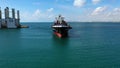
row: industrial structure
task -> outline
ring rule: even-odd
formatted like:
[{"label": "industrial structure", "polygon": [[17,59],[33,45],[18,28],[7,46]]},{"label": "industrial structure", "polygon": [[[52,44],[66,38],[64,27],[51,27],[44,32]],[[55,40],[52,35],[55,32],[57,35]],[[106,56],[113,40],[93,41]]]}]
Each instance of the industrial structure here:
[{"label": "industrial structure", "polygon": [[[9,11],[9,8],[7,7],[5,8],[3,13],[0,6],[0,28],[21,28],[21,25],[20,25],[20,15],[19,15],[19,10],[17,10],[17,13],[15,13],[15,9],[12,8],[12,11]],[[12,17],[10,17],[10,13]],[[18,14],[16,15],[16,14]]]}]

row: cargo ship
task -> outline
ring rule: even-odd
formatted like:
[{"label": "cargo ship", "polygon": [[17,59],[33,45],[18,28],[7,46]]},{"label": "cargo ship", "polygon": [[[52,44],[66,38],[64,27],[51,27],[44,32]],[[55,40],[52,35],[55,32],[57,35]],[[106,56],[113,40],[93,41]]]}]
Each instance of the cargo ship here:
[{"label": "cargo ship", "polygon": [[56,16],[56,19],[53,25],[52,26],[54,34],[60,38],[67,37],[68,37],[68,31],[73,28],[64,20],[64,16],[63,18],[60,14],[57,18]]}]

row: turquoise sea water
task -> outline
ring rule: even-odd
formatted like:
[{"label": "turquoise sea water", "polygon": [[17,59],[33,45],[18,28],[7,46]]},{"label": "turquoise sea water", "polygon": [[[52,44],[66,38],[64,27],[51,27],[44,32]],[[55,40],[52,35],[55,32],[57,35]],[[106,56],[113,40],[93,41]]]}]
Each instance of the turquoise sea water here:
[{"label": "turquoise sea water", "polygon": [[73,29],[69,31],[69,37],[67,38],[59,38],[54,35],[53,34],[51,27],[52,23],[36,23],[32,22],[34,23],[23,23],[23,25],[29,25],[30,28],[16,29],[0,29],[0,68],[120,68],[120,23],[73,23],[75,22],[70,23],[73,28]]}]

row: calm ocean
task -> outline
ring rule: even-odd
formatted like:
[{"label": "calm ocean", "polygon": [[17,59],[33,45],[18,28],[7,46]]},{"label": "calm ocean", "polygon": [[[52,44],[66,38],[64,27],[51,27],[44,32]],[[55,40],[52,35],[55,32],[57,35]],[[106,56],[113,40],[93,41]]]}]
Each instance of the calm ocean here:
[{"label": "calm ocean", "polygon": [[38,23],[32,22],[34,23],[22,23],[23,25],[27,25],[31,28],[13,29],[0,29],[0,68],[120,68],[120,23],[73,23],[75,22],[70,23],[73,28],[69,32],[69,37],[67,38],[59,38],[54,35],[53,34],[51,27],[52,23],[46,23],[48,22],[42,23]]}]

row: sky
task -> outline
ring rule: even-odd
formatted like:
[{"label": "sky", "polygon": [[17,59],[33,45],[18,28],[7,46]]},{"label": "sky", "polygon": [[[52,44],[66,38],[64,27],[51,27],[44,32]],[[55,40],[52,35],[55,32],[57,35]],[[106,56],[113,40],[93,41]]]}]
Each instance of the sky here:
[{"label": "sky", "polygon": [[[14,8],[17,10],[20,10],[20,17],[22,22],[51,22],[55,20],[55,16],[56,18],[60,13],[64,18],[65,16],[65,20],[69,21],[82,22],[120,22],[120,0],[0,0],[0,6],[3,11],[4,9],[5,7]],[[3,13],[5,12],[1,12]]]}]

